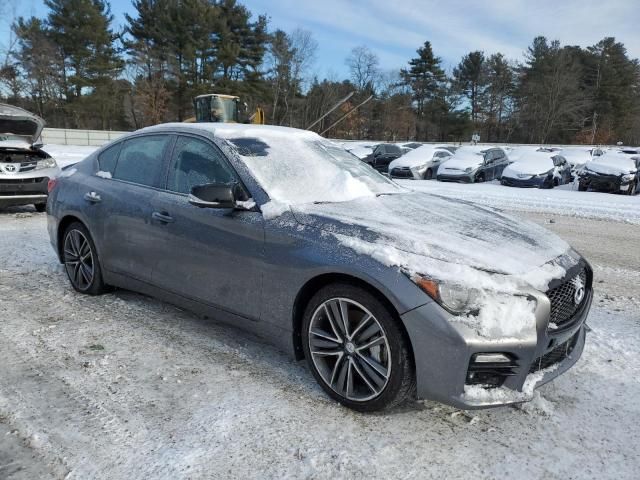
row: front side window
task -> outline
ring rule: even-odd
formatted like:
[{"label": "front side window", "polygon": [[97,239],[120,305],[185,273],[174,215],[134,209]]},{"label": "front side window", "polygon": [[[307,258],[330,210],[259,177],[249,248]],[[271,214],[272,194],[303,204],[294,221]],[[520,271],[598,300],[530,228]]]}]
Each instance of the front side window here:
[{"label": "front side window", "polygon": [[221,152],[208,142],[190,137],[179,136],[177,140],[168,176],[167,189],[174,192],[188,194],[194,186],[210,184],[231,184],[237,182],[235,174],[224,158]]},{"label": "front side window", "polygon": [[159,186],[162,175],[163,163],[165,151],[171,137],[170,135],[149,135],[130,139],[123,143],[113,175],[113,178],[147,186]]}]

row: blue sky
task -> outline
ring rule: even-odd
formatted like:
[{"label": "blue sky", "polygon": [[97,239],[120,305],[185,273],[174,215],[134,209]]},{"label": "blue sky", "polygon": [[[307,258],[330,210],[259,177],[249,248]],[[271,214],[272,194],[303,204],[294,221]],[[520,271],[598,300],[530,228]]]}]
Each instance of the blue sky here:
[{"label": "blue sky", "polygon": [[[614,36],[625,44],[632,57],[640,57],[640,0],[498,0],[484,1],[446,0],[328,0],[241,0],[255,14],[266,13],[270,19],[270,29],[280,28],[287,31],[300,27],[311,31],[319,44],[314,70],[319,76],[343,77],[348,74],[345,59],[351,49],[359,45],[366,45],[380,57],[382,69],[388,70],[402,68],[425,40],[431,40],[437,55],[443,58],[446,67],[450,68],[458,62],[461,56],[471,50],[480,49],[488,54],[500,51],[512,59],[518,60],[535,35],[541,34],[566,44],[588,46],[607,36]],[[42,16],[47,12],[41,0],[16,0],[17,14]],[[118,25],[124,23],[124,13],[132,11],[131,0],[112,0],[111,5]],[[0,25],[0,43],[7,44],[9,11],[0,16],[6,21]]]}]

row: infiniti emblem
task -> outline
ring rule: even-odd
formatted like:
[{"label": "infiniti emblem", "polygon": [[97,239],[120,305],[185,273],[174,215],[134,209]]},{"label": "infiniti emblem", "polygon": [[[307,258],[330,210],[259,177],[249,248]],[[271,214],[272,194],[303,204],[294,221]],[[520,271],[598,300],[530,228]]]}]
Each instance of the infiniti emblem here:
[{"label": "infiniti emblem", "polygon": [[580,276],[576,276],[573,280],[574,288],[574,304],[579,305],[585,297],[585,288],[583,280]]},{"label": "infiniti emblem", "polygon": [[579,286],[581,287],[576,288],[574,295],[574,301],[575,305],[579,305],[581,303],[584,298],[585,294],[585,289],[583,286]]}]

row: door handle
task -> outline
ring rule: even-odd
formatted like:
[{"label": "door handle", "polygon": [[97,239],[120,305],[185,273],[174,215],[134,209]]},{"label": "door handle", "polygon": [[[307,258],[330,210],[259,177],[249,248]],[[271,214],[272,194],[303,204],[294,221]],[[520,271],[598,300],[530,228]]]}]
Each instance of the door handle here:
[{"label": "door handle", "polygon": [[101,198],[99,194],[98,194],[94,191],[92,191],[85,194],[84,197],[85,200],[93,204],[101,202]]},{"label": "door handle", "polygon": [[153,212],[151,216],[155,220],[161,223],[165,224],[174,222],[174,218],[170,216],[167,212]]}]

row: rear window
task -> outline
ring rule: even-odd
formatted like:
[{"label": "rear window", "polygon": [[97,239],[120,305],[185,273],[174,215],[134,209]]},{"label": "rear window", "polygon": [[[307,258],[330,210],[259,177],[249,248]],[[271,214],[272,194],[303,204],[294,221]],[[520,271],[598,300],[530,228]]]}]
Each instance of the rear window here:
[{"label": "rear window", "polygon": [[149,136],[139,137],[128,140],[123,143],[113,175],[113,178],[143,185],[159,187],[162,174],[164,154],[171,135],[151,135]]},{"label": "rear window", "polygon": [[98,157],[99,170],[104,172],[108,172],[113,175],[122,143],[120,142],[103,151]]}]

